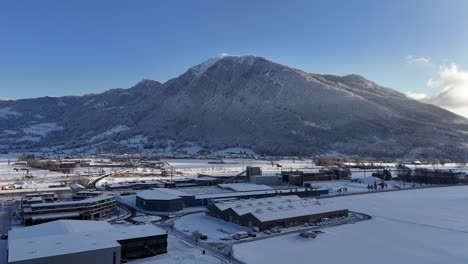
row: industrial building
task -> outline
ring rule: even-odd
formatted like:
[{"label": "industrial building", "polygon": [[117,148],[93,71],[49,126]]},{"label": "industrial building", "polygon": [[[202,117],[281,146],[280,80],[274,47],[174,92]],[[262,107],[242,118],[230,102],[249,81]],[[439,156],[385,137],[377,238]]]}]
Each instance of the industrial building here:
[{"label": "industrial building", "polygon": [[114,196],[110,195],[101,195],[96,197],[75,201],[46,202],[40,197],[36,197],[33,203],[22,203],[22,213],[25,225],[32,225],[55,220],[62,219],[79,219],[83,220],[98,219],[111,215],[116,212],[116,202]]},{"label": "industrial building", "polygon": [[98,191],[77,191],[79,192],[75,192],[72,197],[73,200],[81,200],[90,198],[99,196],[103,194],[102,192]]},{"label": "industrial building", "polygon": [[108,191],[129,190],[141,190],[155,188],[162,187],[166,187],[163,185],[165,184],[160,181],[150,180],[152,181],[133,181],[127,182],[113,183],[105,185],[105,189]]},{"label": "industrial building", "polygon": [[260,198],[290,195],[296,195],[300,197],[309,197],[318,196],[322,194],[328,194],[328,190],[314,190],[310,188],[292,188],[274,189],[265,185],[259,185],[248,183],[231,183],[227,184],[219,184],[217,187],[213,186],[196,188],[196,189],[191,188],[183,189],[158,188],[142,191],[136,194],[136,206],[146,211],[171,212],[179,211],[186,207],[199,206],[205,206],[211,204],[213,200],[223,199],[240,198],[244,199],[255,198]]},{"label": "industrial building", "polygon": [[287,196],[281,196],[256,199],[239,199],[219,200],[207,206],[208,210],[206,214],[218,218],[241,225],[261,230],[265,230],[277,227],[287,227],[299,225],[306,223],[311,223],[318,222],[323,218],[331,218],[344,216],[348,216],[348,209],[336,208],[332,206],[319,204],[315,199],[305,200],[296,195],[289,195]]},{"label": "industrial building", "polygon": [[136,196],[136,206],[144,210],[149,211],[171,212],[178,211],[182,210],[184,207],[192,204],[195,196],[174,189],[164,188],[158,188],[156,189],[143,191],[138,193]]},{"label": "industrial building", "polygon": [[64,263],[71,264],[77,263],[96,264],[119,264],[126,260],[149,257],[167,252],[167,236],[166,232],[152,225],[116,227],[104,221],[60,220],[29,227],[9,230],[8,249],[8,264],[60,264]]}]

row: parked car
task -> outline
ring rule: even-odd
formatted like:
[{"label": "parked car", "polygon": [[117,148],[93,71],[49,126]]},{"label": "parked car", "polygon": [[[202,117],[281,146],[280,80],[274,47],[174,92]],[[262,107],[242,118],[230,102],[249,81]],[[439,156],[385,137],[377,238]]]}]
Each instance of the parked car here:
[{"label": "parked car", "polygon": [[208,236],[204,234],[201,234],[200,237],[201,240],[207,240],[208,238]]},{"label": "parked car", "polygon": [[315,233],[311,232],[301,232],[300,235],[300,237],[306,238],[310,238],[314,239],[318,236]]},{"label": "parked car", "polygon": [[240,231],[235,234],[233,236],[234,239],[238,240],[242,239],[247,238],[249,237],[249,233],[248,233],[244,231]]},{"label": "parked car", "polygon": [[273,233],[281,233],[281,229],[279,228],[272,228],[271,231]]},{"label": "parked car", "polygon": [[264,230],[263,232],[268,235],[271,235],[273,233],[269,230]]},{"label": "parked car", "polygon": [[233,239],[229,236],[224,236],[226,237],[222,237],[219,239],[224,240],[229,240]]}]

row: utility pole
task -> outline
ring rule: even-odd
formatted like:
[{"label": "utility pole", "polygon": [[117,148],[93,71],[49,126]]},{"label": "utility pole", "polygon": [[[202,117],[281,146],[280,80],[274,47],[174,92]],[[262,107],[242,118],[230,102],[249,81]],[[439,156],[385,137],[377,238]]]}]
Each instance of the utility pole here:
[{"label": "utility pole", "polygon": [[173,166],[171,166],[171,185],[173,182],[173,178],[174,170]]}]

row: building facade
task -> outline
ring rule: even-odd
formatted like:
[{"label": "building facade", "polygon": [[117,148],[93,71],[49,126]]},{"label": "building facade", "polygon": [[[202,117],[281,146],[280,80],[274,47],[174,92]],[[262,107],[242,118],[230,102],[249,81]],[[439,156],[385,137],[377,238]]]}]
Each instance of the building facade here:
[{"label": "building facade", "polygon": [[116,202],[114,196],[110,195],[102,195],[96,197],[75,201],[71,201],[51,202],[47,203],[43,202],[28,204],[23,204],[22,211],[23,220],[25,225],[32,225],[60,219],[73,219],[88,220],[99,219],[114,214],[116,211]]}]

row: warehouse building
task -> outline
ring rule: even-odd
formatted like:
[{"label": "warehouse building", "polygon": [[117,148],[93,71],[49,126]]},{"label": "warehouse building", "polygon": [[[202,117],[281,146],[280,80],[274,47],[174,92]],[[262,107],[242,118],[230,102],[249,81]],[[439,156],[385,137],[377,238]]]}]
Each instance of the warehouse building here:
[{"label": "warehouse building", "polygon": [[77,219],[84,220],[99,219],[113,214],[116,210],[116,202],[114,196],[110,195],[101,195],[96,197],[75,201],[45,202],[40,196],[34,199],[38,199],[32,203],[22,204],[22,212],[25,225],[31,225],[62,219]]},{"label": "warehouse building", "polygon": [[79,263],[96,264],[119,264],[126,260],[149,257],[167,252],[167,236],[166,232],[152,225],[116,227],[104,221],[60,220],[25,228],[9,230],[8,251],[8,264],[60,264],[64,263],[71,264]]},{"label": "warehouse building", "polygon": [[292,188],[274,189],[265,185],[257,185],[249,183],[231,183],[227,184],[220,184],[216,187],[212,186],[196,188],[195,193],[193,188],[180,189],[162,188],[158,188],[142,191],[136,194],[136,206],[146,211],[171,212],[179,211],[186,207],[199,206],[205,206],[210,204],[214,201],[220,199],[225,199],[240,198],[244,199],[272,197],[290,195],[296,195],[300,197],[312,197],[324,194],[328,194],[328,190],[314,190],[310,188]]},{"label": "warehouse building", "polygon": [[348,209],[338,208],[328,205],[322,205],[314,199],[307,200],[303,199],[296,195],[290,195],[286,196],[280,196],[257,199],[229,200],[221,200],[208,205],[208,210],[206,214],[218,218],[241,225],[262,230],[266,230],[275,227],[287,227],[299,225],[306,223],[311,223],[318,222],[323,218],[331,218],[344,216],[348,216]]},{"label": "warehouse building", "polygon": [[180,211],[186,206],[192,205],[194,200],[194,195],[189,194],[179,191],[175,189],[163,188],[156,188],[156,189],[139,192],[136,196],[136,206],[144,210],[149,211],[169,212]]}]

